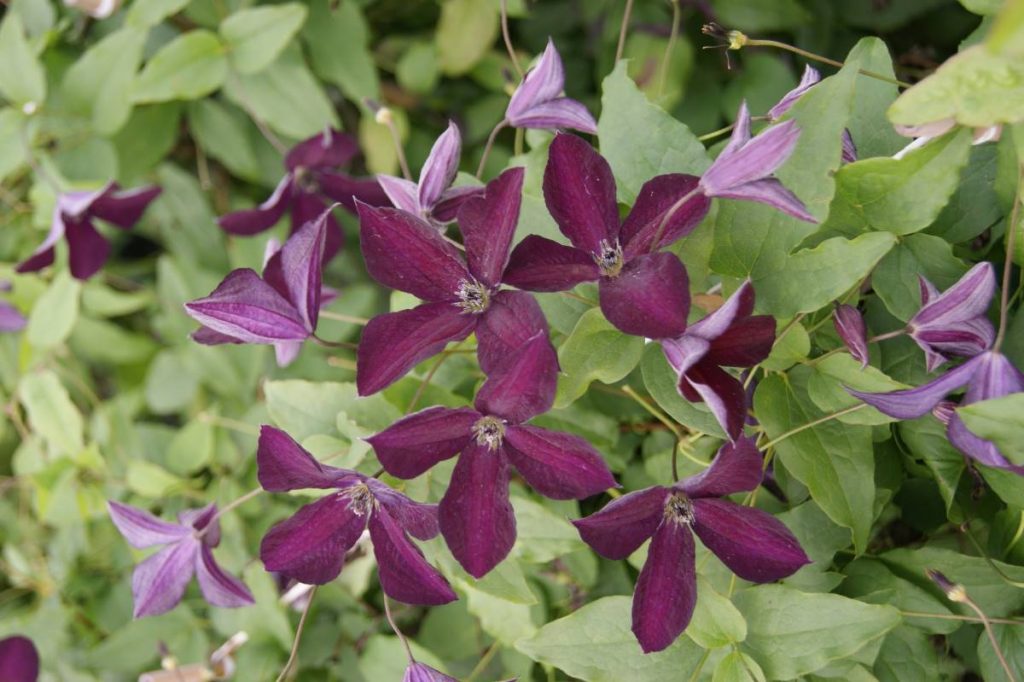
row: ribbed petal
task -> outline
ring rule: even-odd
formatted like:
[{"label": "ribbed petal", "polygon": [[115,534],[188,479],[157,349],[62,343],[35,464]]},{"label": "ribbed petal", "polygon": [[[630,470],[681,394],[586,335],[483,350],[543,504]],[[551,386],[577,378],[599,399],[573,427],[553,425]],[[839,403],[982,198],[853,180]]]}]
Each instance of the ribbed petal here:
[{"label": "ribbed petal", "polygon": [[740,106],[729,141],[717,157],[715,164],[720,165],[725,164],[729,159],[737,154],[751,139],[751,118],[749,110],[745,100],[742,100]]},{"label": "ribbed petal", "polygon": [[857,149],[849,129],[844,129],[841,140],[842,140],[842,145],[841,162],[845,164],[848,163],[853,163],[857,161],[859,157]]},{"label": "ribbed petal", "polygon": [[818,221],[807,209],[805,204],[776,178],[764,178],[721,189],[714,196],[722,198],[752,201],[769,205],[792,216],[804,221],[813,223]]},{"label": "ribbed petal", "polygon": [[[989,352],[978,356],[979,364],[977,371],[972,378],[961,405],[997,398],[1024,391],[1024,377],[1006,357],[996,352]],[[982,439],[968,430],[959,415],[954,413],[950,420],[947,433],[953,445],[972,458],[986,465],[1008,469],[1024,475],[1024,467],[1013,466],[992,442]]]},{"label": "ribbed petal", "polygon": [[507,118],[512,126],[517,128],[557,130],[564,129],[571,129],[590,134],[597,134],[597,123],[586,107],[581,103],[573,99],[565,97],[561,97],[549,101],[537,104],[519,114]]},{"label": "ribbed petal", "polygon": [[340,226],[333,214],[333,210],[318,194],[297,191],[291,206],[291,235],[297,234],[304,227],[321,219],[324,221],[324,233],[323,262],[327,263],[340,251],[344,243],[344,235]]},{"label": "ribbed petal", "polygon": [[513,250],[507,267],[502,279],[505,284],[530,291],[549,292],[568,290],[583,282],[599,280],[601,273],[591,254],[576,248],[560,244],[544,237],[536,235],[528,235]]},{"label": "ribbed petal", "polygon": [[759,509],[739,505],[720,499],[700,499],[693,501],[694,513],[693,529],[708,548],[739,577],[754,582],[770,582],[789,576],[810,561],[796,538],[783,523],[771,515]]},{"label": "ribbed petal", "polygon": [[291,202],[293,185],[291,175],[286,175],[279,183],[270,197],[256,208],[229,213],[219,218],[218,223],[222,229],[232,234],[247,236],[259,233],[271,228],[281,219]]},{"label": "ribbed petal", "polygon": [[475,186],[462,186],[447,189],[442,196],[441,200],[433,209],[431,216],[434,220],[442,224],[451,222],[455,220],[458,212],[466,201],[474,197],[482,196],[485,187]]},{"label": "ribbed petal", "polygon": [[722,306],[689,327],[687,336],[697,336],[709,340],[713,340],[724,334],[734,323],[752,313],[755,301],[755,293],[752,284],[747,280],[728,298]]},{"label": "ribbed petal", "polygon": [[[32,641],[26,637],[20,636],[11,636],[0,641],[0,680],[7,682],[36,682],[39,675],[39,655]],[[423,681],[417,680],[413,682],[435,682],[425,677]],[[438,679],[443,682],[443,678]]]},{"label": "ribbed petal", "polygon": [[547,336],[539,333],[527,342],[494,368],[478,391],[474,403],[476,410],[485,415],[494,415],[514,424],[523,422],[550,409],[554,401],[559,366],[556,353]]},{"label": "ribbed petal", "polygon": [[457,679],[444,674],[429,666],[418,662],[414,662],[409,665],[404,674],[402,682],[458,682]]},{"label": "ribbed petal", "polygon": [[602,556],[615,560],[625,559],[634,552],[649,538],[653,535],[664,517],[666,502],[669,492],[665,487],[656,486],[627,494],[612,501],[599,511],[585,518],[573,521],[583,540]]},{"label": "ribbed petal", "polygon": [[209,547],[203,546],[196,559],[196,572],[197,580],[203,595],[207,602],[215,606],[229,608],[246,606],[255,603],[252,594],[242,581],[226,572],[217,564]]},{"label": "ribbed petal", "polygon": [[321,194],[334,201],[341,203],[344,208],[352,213],[356,213],[356,201],[367,204],[371,206],[386,207],[391,205],[388,195],[377,179],[372,177],[354,178],[346,174],[320,170],[316,172],[315,177],[320,189]]},{"label": "ribbed petal", "polygon": [[444,192],[453,182],[457,173],[461,152],[461,136],[458,128],[453,121],[449,121],[448,127],[435,142],[427,158],[421,171],[418,188],[418,205],[425,210],[431,210],[440,200]]},{"label": "ribbed petal", "polygon": [[229,335],[214,331],[205,327],[200,327],[189,336],[195,342],[205,345],[238,344],[245,343],[243,340]]},{"label": "ribbed petal", "polygon": [[564,88],[564,70],[560,56],[555,47],[553,41],[549,38],[546,48],[534,68],[530,69],[524,77],[523,81],[513,94],[507,108],[506,117],[510,120],[514,118],[540,103],[553,99],[559,96]]},{"label": "ribbed petal", "polygon": [[627,261],[642,253],[656,251],[671,244],[690,233],[706,215],[710,206],[710,200],[696,189],[700,178],[683,174],[669,174],[656,177],[644,183],[630,212],[623,223],[620,236]]},{"label": "ribbed petal", "polygon": [[916,419],[928,413],[947,395],[970,382],[986,356],[979,355],[931,381],[916,388],[883,393],[872,393],[857,391],[845,386],[847,392],[889,416],[899,419]]},{"label": "ribbed petal", "polygon": [[530,339],[539,334],[548,336],[548,325],[542,310],[531,294],[519,291],[503,290],[492,297],[490,308],[479,316],[476,329],[478,361],[481,369],[485,374],[489,374],[500,364]]},{"label": "ribbed petal", "polygon": [[376,479],[365,479],[365,484],[369,487],[377,501],[385,508],[404,530],[414,537],[421,540],[429,540],[439,534],[438,505],[416,502]]},{"label": "ribbed petal", "polygon": [[383,592],[393,599],[409,604],[430,606],[445,604],[458,598],[446,580],[425,559],[422,553],[412,542],[386,509],[378,508],[372,513],[369,526],[370,533],[378,566],[378,574]]},{"label": "ribbed petal", "polygon": [[407,292],[427,301],[455,301],[460,284],[470,280],[470,275],[457,252],[436,229],[417,217],[397,209],[375,208],[360,203],[358,210],[360,221],[361,246],[368,273],[380,283],[390,288]]},{"label": "ribbed petal", "polygon": [[262,277],[291,303],[311,330],[316,329],[322,294],[322,265],[330,212],[326,209],[315,219],[305,224],[287,239],[283,247],[269,259]]},{"label": "ribbed petal", "polygon": [[680,378],[692,367],[702,360],[710,349],[710,342],[704,339],[688,333],[677,339],[661,339],[660,343],[666,360]]},{"label": "ribbed petal", "polygon": [[744,437],[733,443],[726,443],[720,448],[710,466],[699,474],[683,480],[672,486],[690,498],[719,497],[740,492],[752,491],[760,485],[763,474],[763,459],[752,438]]},{"label": "ribbed petal", "polygon": [[708,196],[723,196],[722,193],[770,176],[776,170],[790,157],[801,135],[795,121],[787,121],[771,127],[748,141],[723,159],[724,153],[717,159],[701,178],[701,187]]},{"label": "ribbed petal", "polygon": [[347,481],[358,479],[359,475],[352,471],[321,464],[306,450],[284,431],[268,425],[261,425],[256,457],[258,468],[258,479],[262,487],[269,492],[282,492],[300,489],[325,489],[339,487]]},{"label": "ribbed petal", "polygon": [[964,321],[984,315],[992,299],[996,285],[994,270],[991,263],[983,262],[974,266],[956,283],[940,295],[930,299],[910,321],[909,326],[916,329],[929,328],[934,329]]},{"label": "ribbed petal", "polygon": [[377,180],[394,207],[416,215],[420,214],[420,208],[417,195],[418,188],[416,183],[402,178],[382,174],[377,176]]},{"label": "ribbed petal", "polygon": [[174,608],[181,600],[194,571],[195,560],[200,548],[200,542],[191,538],[185,538],[166,547],[138,564],[133,572],[132,589],[134,600],[134,617],[139,618],[162,614]]},{"label": "ribbed petal", "polygon": [[[942,360],[949,355],[972,357],[985,351],[992,346],[995,335],[994,327],[986,317],[979,317],[938,328],[927,328],[914,330],[910,335],[926,353],[938,354]],[[930,366],[929,371],[933,370],[935,366]]]},{"label": "ribbed petal", "polygon": [[685,267],[676,255],[668,252],[662,252],[643,255],[627,262],[617,277],[601,277],[599,288],[600,307],[608,321],[625,333],[653,339],[676,338],[685,332],[690,305],[689,281]]},{"label": "ribbed petal", "polygon": [[554,499],[582,499],[619,486],[601,456],[589,442],[578,436],[525,425],[514,425],[506,430],[504,450],[511,463],[533,489],[546,497]]},{"label": "ribbed petal", "polygon": [[550,145],[548,161],[545,170],[543,188],[546,206],[562,232],[577,248],[590,254],[600,254],[605,245],[616,246],[619,230],[619,223],[615,181],[609,164],[592,146],[577,136],[559,133]]},{"label": "ribbed petal", "polygon": [[118,191],[114,189],[103,193],[93,201],[89,209],[89,214],[123,229],[129,229],[137,223],[150,203],[159,196],[162,190],[157,186],[144,186],[128,190]]},{"label": "ribbed petal", "polygon": [[820,74],[817,70],[810,66],[806,65],[800,82],[797,87],[786,93],[767,113],[769,120],[776,121],[780,118],[795,104],[798,99],[814,85],[820,81]]},{"label": "ribbed petal", "polygon": [[693,367],[680,379],[681,392],[684,384],[697,393],[712,412],[730,440],[735,441],[742,433],[746,417],[746,394],[741,383],[734,377],[715,365],[704,360]]},{"label": "ribbed petal", "polygon": [[472,441],[459,458],[447,490],[439,506],[439,519],[441,532],[452,554],[469,574],[478,579],[491,570],[507,556],[515,542],[516,532],[515,517],[509,499],[509,467],[502,450],[493,451]]},{"label": "ribbed petal", "polygon": [[100,270],[109,256],[111,248],[107,240],[95,229],[88,218],[80,220],[66,219],[66,230],[65,234],[69,249],[69,265],[72,276],[80,280],[87,280]]},{"label": "ribbed petal", "polygon": [[289,151],[285,158],[285,164],[289,171],[294,171],[299,168],[333,168],[345,165],[358,154],[358,145],[355,139],[351,136],[333,129],[327,129],[299,143]]},{"label": "ribbed petal", "polygon": [[632,630],[645,653],[660,651],[670,646],[686,628],[692,618],[697,596],[695,561],[695,545],[691,531],[687,525],[666,519],[658,528],[653,537],[646,562],[639,575],[633,597],[632,614]]},{"label": "ribbed petal", "polygon": [[866,367],[869,361],[869,356],[867,340],[867,329],[863,317],[858,309],[850,305],[843,304],[836,307],[833,316],[833,322],[837,332],[853,358],[861,363],[862,368]]},{"label": "ribbed petal", "polygon": [[753,316],[740,319],[733,323],[726,332],[711,341],[705,360],[709,363],[733,367],[750,367],[759,363],[766,359],[770,353],[776,338],[776,322],[771,316]]},{"label": "ribbed petal", "polygon": [[463,235],[469,271],[475,278],[491,287],[496,287],[500,284],[503,272],[508,262],[511,245],[519,219],[524,173],[524,168],[511,168],[486,185],[485,194],[467,199],[458,212],[459,228]]},{"label": "ribbed petal", "polygon": [[181,525],[168,523],[159,519],[148,512],[138,508],[112,501],[108,501],[108,508],[112,521],[130,545],[138,549],[175,542],[191,534],[191,529]]},{"label": "ribbed petal", "polygon": [[205,531],[202,540],[203,544],[214,548],[219,545],[221,537],[219,522],[217,515],[217,506],[214,502],[203,507],[187,509],[178,512],[177,516],[179,524],[197,531]]},{"label": "ribbed petal", "polygon": [[251,270],[242,269],[231,272],[208,297],[185,304],[186,312],[197,321],[214,331],[236,338],[247,343],[275,343],[279,341],[302,340],[308,337],[311,331],[296,309],[274,289]]},{"label": "ribbed petal", "polygon": [[455,456],[468,444],[472,436],[472,427],[482,416],[474,410],[467,408],[457,409],[435,406],[405,417],[383,431],[366,439],[373,447],[381,464],[388,473],[399,478],[410,479],[419,476],[441,461]]},{"label": "ribbed petal", "polygon": [[359,395],[365,396],[378,392],[403,376],[418,363],[438,353],[450,342],[465,339],[475,328],[478,318],[470,314],[465,314],[449,302],[423,304],[414,309],[380,315],[372,319],[364,328],[357,352],[357,384]]},{"label": "ribbed petal", "polygon": [[1013,465],[1000,451],[995,444],[976,435],[968,429],[960,417],[955,412],[950,419],[947,428],[947,436],[951,444],[968,457],[987,466],[1010,470],[1024,476],[1024,467]]}]

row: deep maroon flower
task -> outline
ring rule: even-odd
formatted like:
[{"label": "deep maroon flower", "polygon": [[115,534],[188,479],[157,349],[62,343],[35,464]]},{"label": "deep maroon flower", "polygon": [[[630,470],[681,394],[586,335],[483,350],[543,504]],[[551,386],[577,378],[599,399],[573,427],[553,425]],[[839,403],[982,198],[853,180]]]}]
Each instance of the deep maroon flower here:
[{"label": "deep maroon flower", "polygon": [[233,270],[209,296],[185,304],[186,312],[204,326],[191,335],[195,341],[208,345],[228,343],[274,344],[278,365],[285,366],[295,359],[303,341],[315,333],[322,299],[322,262],[331,209],[327,209],[317,218],[296,231],[267,261],[262,278],[249,268]]},{"label": "deep maroon flower", "polygon": [[[284,159],[287,172],[270,197],[256,208],[232,212],[221,217],[218,222],[225,231],[238,235],[249,236],[271,229],[290,208],[292,232],[322,215],[332,202],[337,202],[350,211],[355,211],[355,200],[378,206],[390,205],[387,196],[375,178],[354,178],[335,169],[350,163],[359,153],[356,141],[350,136],[336,130],[328,129],[294,146]],[[334,216],[328,213],[324,261],[329,261],[342,248],[343,234]]]},{"label": "deep maroon flower", "polygon": [[954,356],[973,357],[990,348],[994,340],[994,328],[985,315],[995,291],[995,275],[991,263],[983,262],[974,266],[958,282],[941,294],[925,277],[919,276],[922,307],[907,324],[908,333],[925,352],[928,371],[932,371]]},{"label": "deep maroon flower", "polygon": [[506,111],[505,120],[509,125],[518,128],[559,129],[573,129],[592,134],[597,134],[597,123],[587,109],[579,102],[562,95],[565,82],[564,66],[551,38],[535,67],[529,70],[511,98]]},{"label": "deep maroon flower", "polygon": [[692,402],[705,402],[731,441],[740,437],[745,420],[747,401],[743,386],[737,378],[724,371],[722,367],[752,367],[767,358],[775,341],[775,320],[769,316],[752,316],[755,294],[750,281],[745,281],[740,287],[720,308],[688,328],[684,334],[674,339],[664,339],[660,341],[666,358],[678,375],[677,387],[681,395]]},{"label": "deep maroon flower", "polygon": [[[767,117],[770,122],[777,122],[795,104],[798,99],[820,81],[820,73],[811,66],[807,65],[798,86],[788,92],[769,110]],[[850,163],[857,161],[857,150],[848,129],[844,129],[842,137],[842,163]]]},{"label": "deep maroon flower", "polygon": [[538,334],[491,372],[477,394],[473,408],[432,407],[406,417],[369,440],[384,468],[392,475],[406,479],[418,477],[439,462],[461,453],[439,508],[440,529],[452,553],[469,574],[479,578],[496,566],[510,552],[516,537],[515,522],[508,489],[511,466],[540,494],[555,499],[582,499],[617,485],[600,455],[584,438],[524,424],[529,419],[547,411],[553,403],[557,377],[557,357],[546,336]]},{"label": "deep maroon flower", "polygon": [[413,662],[407,668],[403,677],[403,682],[459,682],[456,678],[451,677],[431,667],[419,662]]},{"label": "deep maroon flower", "polygon": [[857,308],[850,305],[837,305],[833,315],[833,320],[836,331],[854,359],[860,362],[863,368],[867,367],[869,360],[869,354],[867,340],[867,329],[863,317]]},{"label": "deep maroon flower", "polygon": [[53,264],[55,257],[55,245],[62,237],[67,239],[69,254],[70,273],[79,280],[86,280],[99,271],[109,257],[110,243],[95,229],[94,219],[100,219],[124,230],[131,229],[141,217],[147,207],[161,192],[161,187],[149,186],[122,191],[116,183],[111,182],[100,190],[71,192],[58,196],[49,233],[44,241],[31,256],[16,267],[17,273],[35,272]]},{"label": "deep maroon flower", "polygon": [[734,493],[754,490],[762,479],[762,458],[751,439],[745,438],[722,447],[707,470],[670,487],[657,486],[633,492],[611,502],[601,511],[574,522],[583,540],[602,556],[617,560],[625,559],[651,537],[647,559],[637,582],[633,599],[632,630],[645,653],[659,651],[669,646],[688,627],[697,601],[694,533],[737,577],[754,582],[770,582],[786,577],[810,562],[794,535],[778,520],[766,512],[718,498]]},{"label": "deep maroon flower", "polygon": [[568,246],[531,234],[514,248],[504,280],[507,284],[531,291],[563,291],[587,281],[599,281],[600,306],[606,318],[623,332],[653,338],[670,338],[684,332],[690,305],[687,271],[676,255],[656,252],[693,230],[708,211],[709,201],[697,189],[698,177],[680,174],[661,175],[645,183],[629,215],[620,224],[615,183],[609,163],[580,137],[559,133],[550,146],[543,187],[547,207],[572,246]]},{"label": "deep maroon flower", "polygon": [[[1024,391],[1024,375],[1003,355],[994,351],[986,351],[931,381],[916,388],[884,393],[868,393],[846,388],[848,392],[887,415],[899,419],[915,419],[923,416],[941,404],[946,395],[966,385],[967,391],[959,406],[967,405]],[[972,433],[954,410],[948,418],[947,433],[951,443],[968,456],[985,465],[1010,470],[1024,476],[1024,467],[1012,464],[992,442],[981,438]],[[941,414],[948,414],[949,405],[943,405]]]},{"label": "deep maroon flower", "polygon": [[0,682],[36,682],[39,674],[39,655],[32,641],[25,636],[12,636],[0,640]]},{"label": "deep maroon flower", "polygon": [[266,425],[261,428],[257,454],[258,476],[261,486],[269,492],[283,492],[301,489],[328,489],[334,491],[298,510],[294,515],[270,529],[261,542],[260,555],[267,571],[278,572],[306,584],[325,584],[336,578],[342,569],[345,556],[368,528],[376,557],[381,588],[389,597],[409,604],[438,605],[450,602],[457,598],[448,583],[426,560],[408,535],[427,541],[438,534],[437,506],[417,503],[377,480],[353,471],[323,465],[283,431]]},{"label": "deep maroon flower", "polygon": [[161,614],[171,609],[179,603],[191,578],[195,573],[204,598],[212,605],[222,607],[242,607],[253,603],[252,595],[241,581],[223,571],[213,558],[212,550],[220,543],[220,530],[216,515],[217,505],[211,504],[198,510],[189,510],[179,513],[177,524],[165,522],[143,510],[113,501],[107,501],[111,519],[130,545],[138,549],[159,545],[167,545],[137,565],[133,574],[134,618]]},{"label": "deep maroon flower", "polygon": [[499,290],[519,216],[523,171],[522,167],[507,170],[487,185],[485,195],[469,198],[459,210],[459,226],[465,242],[466,260],[439,232],[423,220],[402,210],[359,205],[362,250],[368,273],[383,285],[413,294],[426,302],[416,308],[377,316],[364,328],[357,354],[357,385],[360,396],[372,394],[395,382],[419,362],[436,354],[449,342],[461,340],[476,332],[480,365],[488,373],[495,363],[540,331],[547,335],[547,324],[539,305],[528,293]]}]

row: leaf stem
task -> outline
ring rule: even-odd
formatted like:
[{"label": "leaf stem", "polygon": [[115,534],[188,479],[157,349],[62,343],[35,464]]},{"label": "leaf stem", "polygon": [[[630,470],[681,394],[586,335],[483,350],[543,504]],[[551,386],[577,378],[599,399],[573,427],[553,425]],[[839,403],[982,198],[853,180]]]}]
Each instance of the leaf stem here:
[{"label": "leaf stem", "polygon": [[[837,68],[842,68],[845,63],[813,53],[783,42],[767,39],[756,39],[748,37],[742,45],[746,47],[773,47],[794,53],[810,60],[828,64]],[[858,69],[859,74],[906,88],[911,88],[911,84],[879,73],[863,69]]]},{"label": "leaf stem", "polygon": [[500,642],[496,639],[487,650],[464,681],[465,682],[472,682],[482,673],[498,651]]},{"label": "leaf stem", "polygon": [[298,623],[295,636],[289,657],[284,667],[279,675],[276,679],[276,682],[283,682],[297,659],[298,649],[304,629],[318,586],[313,586],[309,593],[308,600]]},{"label": "leaf stem", "polygon": [[660,70],[658,92],[659,99],[664,95],[664,89],[672,53],[673,53],[678,36],[681,18],[680,0],[669,0],[672,7],[673,15],[669,39],[662,60]]},{"label": "leaf stem", "polygon": [[785,432],[776,438],[769,441],[760,447],[763,451],[773,447],[782,441],[796,434],[813,427],[867,407],[867,403],[859,403],[822,417]]},{"label": "leaf stem", "polygon": [[320,317],[327,319],[349,323],[363,326],[369,323],[369,319],[361,317],[354,316],[322,310],[319,313]]},{"label": "leaf stem", "polygon": [[1007,229],[1007,233],[1004,244],[1006,253],[1003,267],[1000,303],[1000,320],[997,335],[992,347],[994,351],[998,352],[1005,338],[1008,325],[1010,278],[1012,269],[1014,244],[1017,231],[1017,225],[1022,198],[1021,194],[1024,189],[1024,163],[1018,166],[1018,177],[1017,190]]},{"label": "leaf stem", "polygon": [[520,65],[511,40],[509,29],[507,4],[507,0],[501,0],[500,6],[501,18],[501,29],[504,42],[514,69],[521,80],[524,76],[524,72]]},{"label": "leaf stem", "polygon": [[[942,614],[926,612],[909,611],[901,610],[901,615],[909,617],[948,620],[954,620],[975,623],[984,622],[984,619],[978,617],[966,616],[958,614]],[[1009,625],[1024,626],[1024,620],[1004,618],[987,618],[988,622],[995,624],[1004,624]]]},{"label": "leaf stem", "polygon": [[196,538],[202,538],[213,526],[214,522],[218,520],[226,514],[265,491],[262,487],[257,487],[229,503],[216,511],[205,526],[194,534]]},{"label": "leaf stem", "polygon": [[409,644],[406,638],[395,622],[389,604],[389,600],[386,594],[383,594],[383,600],[385,615],[390,626],[402,644],[404,648],[410,665],[417,662],[413,655]]},{"label": "leaf stem", "polygon": [[616,65],[621,60],[634,2],[634,0],[626,0],[625,8],[621,23],[615,56],[615,61]]},{"label": "leaf stem", "polygon": [[1018,682],[1018,679],[1010,667],[1002,651],[993,629],[991,622],[983,611],[965,594],[962,601],[977,614],[982,623],[989,640],[998,659],[1010,682]]},{"label": "leaf stem", "polygon": [[492,130],[487,139],[486,144],[477,169],[476,175],[477,179],[481,178],[498,133],[508,125],[507,119],[502,119]]}]

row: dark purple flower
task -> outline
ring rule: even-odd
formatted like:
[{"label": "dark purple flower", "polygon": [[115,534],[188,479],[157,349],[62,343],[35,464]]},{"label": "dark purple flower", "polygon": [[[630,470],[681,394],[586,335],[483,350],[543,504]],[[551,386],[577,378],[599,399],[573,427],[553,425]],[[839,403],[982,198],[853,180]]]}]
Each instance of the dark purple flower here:
[{"label": "dark purple flower", "polygon": [[550,37],[545,50],[535,66],[526,73],[522,82],[513,94],[506,111],[505,120],[509,125],[518,128],[559,129],[573,129],[592,134],[597,134],[597,123],[584,105],[577,101],[563,96],[565,74],[561,58]]},{"label": "dark purple flower", "polygon": [[752,367],[767,358],[775,341],[775,320],[769,316],[752,316],[755,294],[750,281],[745,281],[740,287],[720,308],[689,327],[684,334],[674,339],[664,339],[660,341],[666,358],[678,375],[677,387],[681,395],[692,402],[705,402],[731,441],[736,440],[742,432],[746,415],[747,399],[743,386],[739,380],[722,369],[722,367]]},{"label": "dark purple flower", "polygon": [[954,356],[972,357],[990,348],[995,336],[993,326],[985,315],[995,291],[996,284],[994,271],[990,263],[984,261],[974,266],[958,282],[941,294],[925,277],[919,276],[922,307],[908,323],[907,328],[909,334],[925,352],[928,371],[932,371]]},{"label": "dark purple flower", "polygon": [[143,510],[113,501],[107,501],[111,519],[130,545],[138,549],[159,545],[166,546],[136,566],[133,575],[134,618],[161,614],[171,609],[179,603],[192,576],[196,574],[203,597],[212,605],[222,607],[242,607],[253,603],[252,595],[241,581],[223,571],[213,558],[212,550],[220,543],[220,530],[216,515],[216,504],[211,504],[198,510],[187,510],[179,513],[177,524],[165,522]]},{"label": "dark purple flower", "polygon": [[482,194],[484,190],[478,187],[450,187],[457,174],[461,148],[461,136],[455,122],[449,122],[448,128],[435,142],[421,172],[418,184],[406,179],[383,174],[377,176],[379,183],[395,207],[411,213],[440,227],[454,220],[458,210],[468,198]]},{"label": "dark purple flower", "polygon": [[685,330],[690,304],[687,272],[677,255],[657,252],[690,232],[706,214],[710,203],[697,189],[698,177],[680,174],[660,175],[644,184],[629,215],[620,224],[615,183],[609,163],[581,138],[559,133],[550,146],[543,187],[547,208],[573,246],[569,246],[531,234],[514,248],[504,280],[508,284],[531,291],[563,291],[587,281],[599,281],[600,306],[606,318],[623,332],[658,339],[678,336]]},{"label": "dark purple flower", "polygon": [[[786,93],[769,111],[767,115],[769,121],[776,122],[795,104],[798,99],[820,81],[820,72],[806,64],[805,70],[797,87]],[[857,151],[849,130],[844,129],[842,137],[842,163],[851,163],[857,160]]]},{"label": "dark purple flower", "polygon": [[25,636],[12,636],[0,640],[0,682],[35,682],[39,674],[39,655],[32,641]]},{"label": "dark purple flower", "polygon": [[[915,419],[923,416],[941,404],[948,394],[966,385],[967,389],[960,406],[1004,396],[1024,391],[1024,375],[1003,355],[994,351],[985,351],[928,383],[916,388],[884,393],[868,393],[846,388],[848,392],[887,415],[899,419]],[[954,410],[947,422],[947,434],[951,443],[968,456],[985,465],[1010,470],[1024,476],[1024,468],[1010,463],[994,444],[973,434]],[[950,407],[944,404],[944,411]]]},{"label": "dark purple flower", "polygon": [[383,285],[413,294],[425,302],[416,308],[377,316],[364,328],[357,354],[357,386],[360,395],[369,395],[387,387],[423,360],[437,354],[448,342],[461,340],[476,332],[480,365],[484,372],[539,331],[547,335],[547,323],[539,306],[529,293],[500,291],[510,246],[518,221],[524,170],[518,167],[506,171],[486,186],[486,194],[468,199],[459,210],[459,227],[465,240],[465,259],[436,229],[418,217],[402,210],[359,205],[362,250],[368,273]]},{"label": "dark purple flower", "polygon": [[116,183],[111,182],[100,190],[71,192],[58,196],[52,219],[51,228],[45,240],[30,257],[16,267],[17,273],[35,272],[53,264],[55,256],[55,245],[62,237],[67,239],[69,254],[70,273],[79,280],[86,280],[99,271],[106,261],[110,252],[110,243],[95,229],[94,219],[100,219],[124,230],[132,228],[142,215],[147,207],[161,192],[161,187],[149,186],[122,191]]},{"label": "dark purple flower", "polygon": [[278,572],[306,584],[325,584],[336,578],[342,569],[346,554],[368,529],[377,561],[380,584],[386,595],[404,603],[424,605],[446,604],[457,598],[448,583],[426,560],[408,535],[425,541],[438,534],[437,506],[415,502],[379,481],[354,471],[323,465],[282,430],[264,425],[261,430],[257,453],[258,475],[261,486],[269,492],[285,492],[300,489],[325,489],[333,491],[299,509],[294,515],[270,529],[261,542],[260,555],[267,571]]},{"label": "dark purple flower", "polygon": [[295,232],[280,249],[267,260],[262,278],[249,268],[233,270],[209,296],[185,304],[186,312],[204,326],[191,335],[195,341],[208,345],[227,343],[274,344],[278,365],[285,366],[295,359],[303,341],[315,333],[322,299],[322,267],[326,236],[331,209],[327,209],[318,217]]},{"label": "dark purple flower", "polygon": [[413,662],[407,668],[403,677],[403,682],[459,682],[456,678],[451,677],[431,667],[419,662]]},{"label": "dark purple flower", "polygon": [[766,512],[717,498],[734,493],[754,490],[762,479],[762,457],[751,439],[745,438],[722,447],[707,470],[670,487],[656,486],[624,495],[589,517],[573,521],[583,540],[602,556],[617,560],[625,559],[651,537],[647,559],[636,584],[632,612],[632,629],[645,653],[659,651],[669,646],[688,626],[697,600],[694,533],[737,577],[754,582],[770,582],[786,577],[810,562],[794,535],[778,520]]},{"label": "dark purple flower", "polygon": [[851,305],[844,304],[836,306],[833,317],[834,326],[841,339],[854,359],[861,362],[862,368],[867,367],[869,360],[869,355],[867,341],[867,330],[865,322],[859,310]]},{"label": "dark purple flower", "polygon": [[[355,200],[374,205],[390,205],[387,196],[375,178],[354,178],[335,169],[350,163],[359,153],[356,141],[350,136],[336,130],[328,129],[294,146],[284,159],[287,172],[270,197],[256,208],[233,212],[221,217],[218,222],[225,231],[238,235],[249,236],[271,229],[290,208],[292,232],[322,215],[331,203],[337,202],[350,211],[355,211]],[[341,249],[343,238],[341,228],[332,214],[328,211],[324,261],[329,261]]]},{"label": "dark purple flower", "polygon": [[408,416],[369,439],[384,469],[398,478],[416,478],[439,462],[461,453],[439,508],[440,529],[452,553],[469,574],[479,578],[496,566],[510,551],[516,538],[515,519],[507,490],[512,466],[537,493],[555,499],[582,499],[617,485],[600,455],[584,438],[524,424],[527,420],[550,409],[554,399],[557,376],[557,357],[546,336],[538,334],[491,372],[477,394],[473,408],[432,407]]}]

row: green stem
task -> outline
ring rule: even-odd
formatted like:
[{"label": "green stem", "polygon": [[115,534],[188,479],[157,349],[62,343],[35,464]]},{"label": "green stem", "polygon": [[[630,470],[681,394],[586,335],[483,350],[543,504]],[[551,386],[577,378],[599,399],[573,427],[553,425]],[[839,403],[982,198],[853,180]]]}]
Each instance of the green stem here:
[{"label": "green stem", "polygon": [[300,642],[304,629],[318,586],[314,585],[309,594],[309,598],[301,616],[297,627],[295,636],[288,660],[278,677],[276,678],[276,682],[283,682],[296,661]]},{"label": "green stem", "polygon": [[[831,65],[837,68],[842,68],[844,63],[802,49],[779,41],[764,39],[757,39],[747,38],[742,46],[763,47],[772,47],[784,50],[804,57],[811,60]],[[858,69],[859,74],[906,88],[911,88],[911,84],[899,80],[879,73],[863,69]]]},{"label": "green stem", "polygon": [[621,23],[615,57],[616,64],[621,60],[633,6],[635,0],[626,0],[625,8]]},{"label": "green stem", "polygon": [[670,0],[672,6],[673,14],[671,29],[668,43],[662,59],[660,71],[658,93],[660,99],[664,94],[664,89],[667,77],[671,56],[677,41],[681,19],[680,0]]},{"label": "green stem", "polygon": [[773,447],[782,441],[796,434],[813,427],[867,407],[867,403],[860,403],[830,414],[785,432],[776,438],[769,441],[760,447],[763,451]]},{"label": "green stem", "polygon": [[492,130],[488,137],[486,144],[477,169],[476,175],[477,179],[481,178],[498,133],[508,125],[507,119],[502,119]]},{"label": "green stem", "polygon": [[507,4],[507,0],[501,0],[500,6],[501,16],[501,29],[504,42],[514,69],[521,81],[524,75],[524,73],[518,61],[511,39],[509,30]]},{"label": "green stem", "polygon": [[1000,302],[1000,318],[999,327],[996,338],[993,344],[993,351],[998,352],[1005,338],[1008,325],[1010,280],[1013,262],[1014,243],[1017,231],[1017,224],[1019,217],[1019,210],[1022,198],[1021,193],[1024,188],[1024,163],[1018,167],[1018,175],[1017,192],[1014,198],[1014,203],[1007,229],[1004,247],[1006,252],[1002,276],[1002,284]]}]

